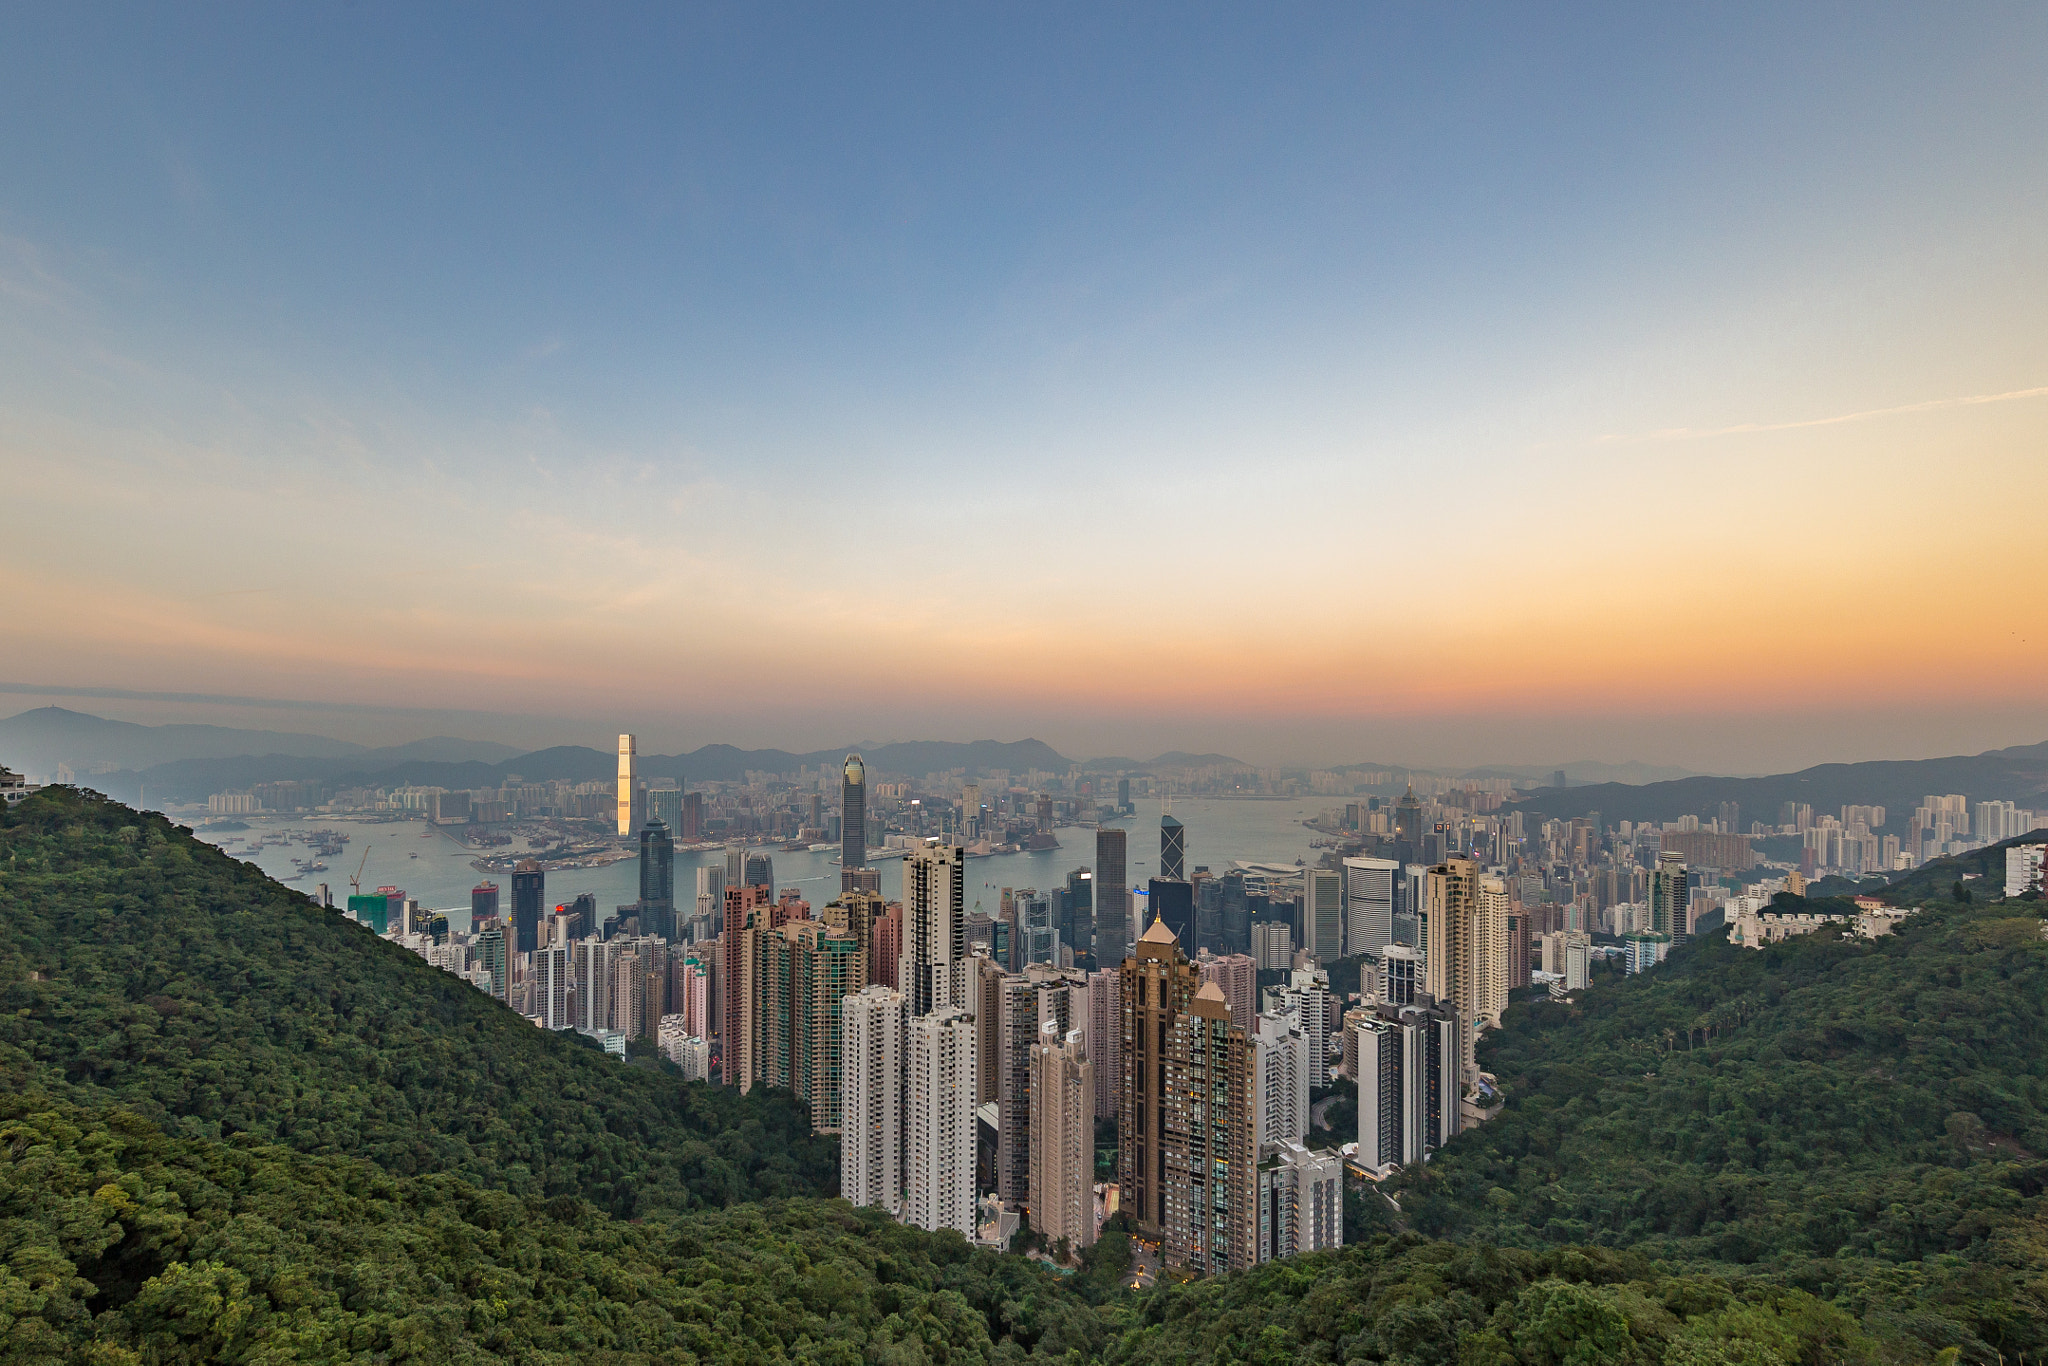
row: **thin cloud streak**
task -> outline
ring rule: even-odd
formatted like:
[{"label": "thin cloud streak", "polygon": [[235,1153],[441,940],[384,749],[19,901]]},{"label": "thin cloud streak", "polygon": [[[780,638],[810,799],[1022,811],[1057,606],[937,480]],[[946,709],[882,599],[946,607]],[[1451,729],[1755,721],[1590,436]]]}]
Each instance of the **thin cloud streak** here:
[{"label": "thin cloud streak", "polygon": [[1821,428],[1896,416],[2048,397],[2048,385],[2001,393],[1953,397],[1813,419],[1780,423],[1748,423],[1713,429],[1674,428],[1645,433],[1604,435],[1597,439],[1602,445],[1681,441]]}]

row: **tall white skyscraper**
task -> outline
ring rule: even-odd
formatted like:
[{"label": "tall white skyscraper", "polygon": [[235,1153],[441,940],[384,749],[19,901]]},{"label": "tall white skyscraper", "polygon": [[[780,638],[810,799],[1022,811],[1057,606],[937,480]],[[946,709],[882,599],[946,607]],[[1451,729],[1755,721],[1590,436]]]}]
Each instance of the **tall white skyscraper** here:
[{"label": "tall white skyscraper", "polygon": [[882,986],[871,986],[841,1001],[841,1195],[855,1205],[880,1207],[895,1215],[901,1215],[904,1158],[905,1030],[905,998],[901,992]]},{"label": "tall white skyscraper", "polygon": [[1310,1126],[1310,1046],[1295,1012],[1267,1012],[1256,1017],[1254,1086],[1260,1121],[1257,1139],[1263,1152],[1265,1145],[1305,1139]]},{"label": "tall white skyscraper", "polygon": [[1326,973],[1319,969],[1293,969],[1288,984],[1279,990],[1278,1001],[1282,1011],[1295,1014],[1309,1050],[1308,1078],[1313,1086],[1327,1085],[1331,995]]},{"label": "tall white skyscraper", "polygon": [[620,734],[618,751],[617,832],[622,839],[636,837],[640,827],[644,822],[644,794],[639,784],[637,770],[637,738],[630,734]]},{"label": "tall white skyscraper", "polygon": [[930,1231],[952,1228],[971,1240],[976,1235],[976,1207],[977,1079],[974,1017],[965,1009],[945,1008],[906,1022],[907,1084],[903,1101],[907,1112],[902,1221]]},{"label": "tall white skyscraper", "polygon": [[593,938],[575,941],[573,962],[576,979],[576,1028],[601,1033],[613,1028],[611,1006],[613,957],[627,946],[624,940],[603,941]]},{"label": "tall white skyscraper", "polygon": [[922,1016],[946,1007],[967,1005],[965,977],[967,953],[964,916],[965,850],[959,846],[927,842],[904,861],[903,896],[904,941],[898,979],[908,998],[911,1016]]},{"label": "tall white skyscraper", "polygon": [[551,1030],[567,1030],[575,1025],[570,1013],[572,970],[571,949],[566,943],[551,943],[535,951],[533,959],[536,982],[534,1009],[544,1027]]},{"label": "tall white skyscraper", "polygon": [[1400,865],[1394,861],[1374,858],[1345,858],[1343,862],[1345,908],[1344,957],[1379,956],[1387,944],[1394,942],[1394,915],[1397,879],[1400,875]]}]

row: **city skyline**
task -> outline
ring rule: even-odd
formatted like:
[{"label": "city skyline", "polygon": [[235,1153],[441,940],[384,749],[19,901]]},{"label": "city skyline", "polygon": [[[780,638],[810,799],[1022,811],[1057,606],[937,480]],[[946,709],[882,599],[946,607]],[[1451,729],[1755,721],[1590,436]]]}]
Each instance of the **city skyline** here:
[{"label": "city skyline", "polygon": [[[1259,762],[1550,763],[1573,755],[1758,773],[1827,760],[1969,752],[2044,738],[2048,547],[2015,515],[2048,495],[2048,252],[2033,227],[2048,168],[2038,142],[2048,21],[2036,10],[1790,12],[1760,6],[1706,14],[1490,9],[1427,17],[1340,10],[1023,18],[938,13],[473,18],[312,9],[102,22],[71,10],[28,16],[0,63],[0,298],[1,646],[15,683],[287,699],[371,733],[400,711],[543,718],[594,736],[626,719],[651,740],[823,745],[862,735],[1035,734],[1071,753],[1215,749]],[[825,699],[812,676],[853,658]]]}]

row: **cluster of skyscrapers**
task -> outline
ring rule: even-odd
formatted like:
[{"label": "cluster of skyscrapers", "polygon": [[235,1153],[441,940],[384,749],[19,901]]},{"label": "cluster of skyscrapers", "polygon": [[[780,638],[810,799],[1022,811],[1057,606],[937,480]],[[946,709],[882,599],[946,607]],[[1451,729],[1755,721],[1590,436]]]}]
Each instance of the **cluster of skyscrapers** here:
[{"label": "cluster of skyscrapers", "polygon": [[[1093,860],[1051,889],[1004,888],[995,914],[967,911],[967,845],[989,813],[976,782],[963,784],[959,814],[931,818],[941,833],[878,851],[865,762],[850,753],[839,772],[839,893],[820,909],[776,883],[771,852],[736,848],[696,869],[695,897],[676,895],[668,809],[638,780],[633,736],[620,737],[617,828],[640,842],[640,899],[603,918],[589,896],[549,909],[537,864],[513,871],[510,913],[500,915],[495,884],[477,888],[468,936],[388,888],[350,908],[546,1027],[584,1029],[614,1046],[648,1036],[690,1076],[740,1088],[786,1089],[807,1105],[815,1128],[840,1134],[843,1194],[924,1228],[986,1238],[1020,1216],[1053,1247],[1085,1248],[1112,1211],[1160,1246],[1168,1264],[1212,1272],[1342,1243],[1345,1154],[1310,1148],[1311,1100],[1338,1066],[1358,1087],[1354,1170],[1375,1177],[1422,1160],[1489,1112],[1492,1081],[1477,1069],[1476,1037],[1499,1022],[1510,990],[1544,979],[1555,993],[1585,988],[1596,953],[1620,951],[1630,972],[1645,970],[1724,910],[1752,915],[1761,895],[1718,885],[1757,859],[1737,814],[1604,829],[1596,816],[1529,826],[1487,790],[1346,806],[1333,850],[1318,864],[1189,865],[1188,830],[1169,813],[1160,820],[1158,873],[1132,894],[1126,830],[1098,827]],[[1937,842],[1972,820],[1984,831],[2029,823],[2031,814],[1931,798],[1914,820]],[[1845,808],[1841,820],[1801,821],[1831,856],[1885,818],[1876,808]],[[902,895],[887,901],[872,855],[902,856]],[[1054,819],[1042,800],[1017,805],[1026,821]],[[894,784],[883,800],[918,809],[908,785]],[[814,799],[804,830],[826,820]]]}]

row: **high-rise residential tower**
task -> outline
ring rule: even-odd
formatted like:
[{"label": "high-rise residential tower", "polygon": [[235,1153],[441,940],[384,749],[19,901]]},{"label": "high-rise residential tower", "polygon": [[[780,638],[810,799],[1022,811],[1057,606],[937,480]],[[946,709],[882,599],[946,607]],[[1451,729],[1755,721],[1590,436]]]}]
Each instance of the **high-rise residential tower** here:
[{"label": "high-rise residential tower", "polygon": [[1229,1005],[1232,1021],[1248,1031],[1252,1029],[1255,1016],[1257,966],[1249,954],[1228,954],[1200,959],[1197,964],[1202,980],[1216,983]]},{"label": "high-rise residential tower", "polygon": [[1123,1053],[1123,1015],[1121,1007],[1121,971],[1116,968],[1103,968],[1088,975],[1087,1051],[1094,1069],[1094,1113],[1096,1117],[1113,1119],[1117,1116]]},{"label": "high-rise residential tower", "polygon": [[1254,1092],[1259,1113],[1258,1141],[1262,1147],[1285,1140],[1298,1141],[1306,1137],[1311,1121],[1311,1095],[1313,1079],[1309,1055],[1311,1049],[1297,1012],[1269,1012],[1256,1017],[1257,1032],[1254,1037],[1256,1071]]},{"label": "high-rise residential tower", "polygon": [[1166,1039],[1201,983],[1197,972],[1181,949],[1177,936],[1157,919],[1141,935],[1132,955],[1120,967],[1120,1000],[1126,1049],[1121,1066],[1118,1124],[1120,1206],[1136,1224],[1141,1237],[1159,1238],[1165,1219],[1166,1164],[1162,1112],[1167,1090]]},{"label": "high-rise residential tower", "polygon": [[1312,1252],[1330,1250],[1343,1246],[1343,1159],[1335,1150],[1310,1151],[1297,1142],[1282,1141],[1271,1156],[1262,1157],[1259,1169],[1259,1222],[1258,1257],[1261,1262]]},{"label": "high-rise residential tower", "polygon": [[1081,1029],[1062,1032],[1055,1021],[1044,1022],[1030,1056],[1030,1208],[1032,1229],[1051,1244],[1065,1242],[1070,1251],[1078,1251],[1094,1242],[1093,1158],[1094,1094],[1093,1076]]},{"label": "high-rise residential tower", "polygon": [[904,861],[903,894],[905,944],[897,976],[909,999],[911,1015],[920,1016],[945,1007],[964,1005],[966,950],[964,901],[965,889],[965,851],[961,846],[926,843]]},{"label": "high-rise residential tower", "polygon": [[1478,1018],[1484,1020],[1489,1027],[1498,1028],[1507,1003],[1509,963],[1513,945],[1510,894],[1506,881],[1502,877],[1488,875],[1480,878],[1478,886],[1478,919],[1475,942],[1477,989],[1475,1008]]},{"label": "high-rise residential tower", "polygon": [[1251,1035],[1230,1021],[1228,1005],[1215,983],[1204,982],[1177,1017],[1167,1039],[1163,1124],[1165,1167],[1163,1260],[1167,1265],[1188,1267],[1208,1275],[1246,1269],[1257,1263],[1257,1106],[1254,1093],[1256,1066]]},{"label": "high-rise residential tower", "polygon": [[1031,1052],[1046,1025],[1056,1025],[1061,1037],[1084,1024],[1086,1008],[1086,980],[1084,974],[1045,963],[1028,965],[1022,973],[1003,977],[997,986],[1000,1018],[997,1034],[1002,1052],[996,1076],[998,1114],[996,1165],[996,1191],[1011,1208],[1030,1202],[1031,1104]]},{"label": "high-rise residential tower", "polygon": [[1649,931],[1669,935],[1674,946],[1684,943],[1689,937],[1689,887],[1687,863],[1676,851],[1659,853],[1656,869],[1650,875],[1648,891]]},{"label": "high-rise residential tower", "polygon": [[872,985],[842,1002],[841,1033],[841,1195],[855,1205],[881,1207],[893,1215],[901,1212],[904,1143],[905,1003],[901,992]]},{"label": "high-rise residential tower", "polygon": [[534,962],[536,989],[533,1013],[543,1028],[551,1030],[567,1030],[573,1026],[570,1010],[572,991],[572,961],[570,945],[555,942],[535,951]]},{"label": "high-rise residential tower", "polygon": [[1476,1075],[1476,1027],[1485,1014],[1486,951],[1489,944],[1498,945],[1501,937],[1488,933],[1480,900],[1478,865],[1469,859],[1450,859],[1429,869],[1424,894],[1425,913],[1424,980],[1427,993],[1458,1018],[1460,1041],[1458,1056],[1464,1079]]},{"label": "high-rise residential tower", "polygon": [[931,1232],[952,1228],[971,1240],[976,1235],[977,1075],[974,1019],[965,1009],[945,1008],[906,1021],[905,1151],[902,1220]]},{"label": "high-rise residential tower", "polygon": [[1424,1160],[1459,1130],[1459,1022],[1450,1012],[1433,1008],[1380,1006],[1356,1027],[1358,1138],[1357,1158],[1361,1166],[1379,1175]]},{"label": "high-rise residential tower", "polygon": [[866,818],[865,799],[866,787],[864,761],[859,753],[849,753],[845,758],[842,777],[842,836],[841,873],[842,889],[857,885],[847,880],[849,872],[866,866]]},{"label": "high-rise residential tower", "polygon": [[630,734],[621,734],[619,738],[617,776],[617,834],[622,838],[632,838],[644,822],[644,794],[639,784],[637,770],[637,738]]}]

